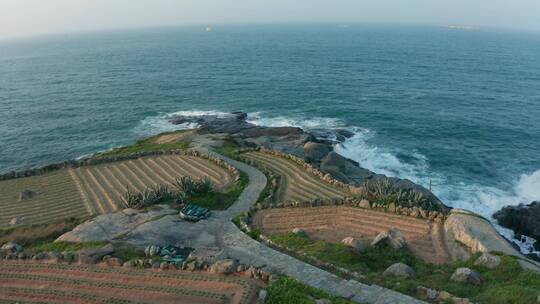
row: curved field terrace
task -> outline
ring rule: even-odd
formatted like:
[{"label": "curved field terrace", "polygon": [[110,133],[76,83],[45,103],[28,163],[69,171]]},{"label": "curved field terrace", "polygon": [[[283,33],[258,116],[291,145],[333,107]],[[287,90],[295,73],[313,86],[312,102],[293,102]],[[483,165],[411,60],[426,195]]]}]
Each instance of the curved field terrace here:
[{"label": "curved field terrace", "polygon": [[91,266],[80,266],[64,264],[51,264],[19,262],[2,262],[0,266],[0,303],[25,303],[30,302],[51,303],[171,303],[190,304],[194,303],[215,304],[221,303],[240,304],[246,304],[255,303],[258,290],[262,287],[261,282],[238,276],[225,276],[200,273],[135,269],[114,268]]},{"label": "curved field terrace", "polygon": [[311,238],[337,243],[347,237],[352,237],[370,242],[380,233],[396,227],[404,234],[407,241],[407,248],[414,255],[426,261],[439,264],[449,262],[451,258],[445,244],[442,224],[420,219],[372,210],[340,206],[332,206],[328,207],[292,208],[279,208],[262,210],[256,213],[253,220],[254,226],[270,234],[278,234],[291,232],[295,227],[304,230]]},{"label": "curved field terrace", "polygon": [[307,172],[297,164],[290,160],[285,158],[268,154],[261,152],[248,152],[241,155],[244,157],[255,162],[262,167],[280,176],[281,180],[278,195],[280,201],[296,201],[301,202],[316,199],[343,198],[352,195],[346,190],[330,185],[319,178]]},{"label": "curved field terrace", "polygon": [[[64,169],[41,175],[0,181],[0,227],[5,227],[23,224],[37,224],[48,223],[68,218],[83,218],[87,216],[112,212],[125,207],[124,195],[128,187],[135,191],[141,191],[147,187],[157,185],[173,186],[176,178],[183,176],[189,176],[198,179],[208,177],[219,192],[225,190],[234,183],[234,176],[226,169],[209,160],[200,157],[185,155],[160,155],[90,166]],[[21,196],[26,190],[30,193],[26,198]]]}]

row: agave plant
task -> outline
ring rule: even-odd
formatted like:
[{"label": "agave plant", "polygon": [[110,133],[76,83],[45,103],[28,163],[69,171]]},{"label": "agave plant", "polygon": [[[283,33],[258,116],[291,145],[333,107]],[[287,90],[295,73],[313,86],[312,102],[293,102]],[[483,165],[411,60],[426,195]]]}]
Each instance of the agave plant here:
[{"label": "agave plant", "polygon": [[361,188],[360,198],[369,200],[381,205],[387,205],[391,203],[394,203],[399,206],[406,207],[419,207],[426,210],[437,210],[437,205],[430,200],[422,193],[414,189],[407,190],[401,189],[393,182],[389,179],[383,179],[385,180],[370,181],[366,181]]},{"label": "agave plant", "polygon": [[181,191],[189,195],[200,193],[207,193],[213,191],[213,185],[211,181],[206,177],[202,179],[196,180],[188,176],[183,176],[176,179],[175,186]]},{"label": "agave plant", "polygon": [[170,202],[185,202],[185,194],[181,192],[177,192],[171,191],[168,187],[164,186],[152,186],[145,189],[141,192],[133,192],[128,186],[126,191],[125,198],[127,205],[130,208],[138,209],[148,207],[155,204]]}]

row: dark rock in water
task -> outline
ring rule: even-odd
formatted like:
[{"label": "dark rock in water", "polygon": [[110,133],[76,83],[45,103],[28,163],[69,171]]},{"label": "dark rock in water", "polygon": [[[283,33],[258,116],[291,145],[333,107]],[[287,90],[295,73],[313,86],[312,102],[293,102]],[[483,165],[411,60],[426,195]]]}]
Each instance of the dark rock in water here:
[{"label": "dark rock in water", "polygon": [[537,201],[527,205],[522,204],[517,206],[507,206],[496,212],[493,216],[501,226],[511,229],[517,234],[525,235],[531,237],[540,242],[540,202]]},{"label": "dark rock in water", "polygon": [[347,183],[351,183],[359,185],[363,184],[366,180],[370,180],[376,178],[377,176],[384,177],[383,175],[378,175],[371,171],[360,167],[358,163],[346,158],[335,152],[329,152],[321,161],[320,168],[324,173],[328,173],[334,176],[335,178]]}]

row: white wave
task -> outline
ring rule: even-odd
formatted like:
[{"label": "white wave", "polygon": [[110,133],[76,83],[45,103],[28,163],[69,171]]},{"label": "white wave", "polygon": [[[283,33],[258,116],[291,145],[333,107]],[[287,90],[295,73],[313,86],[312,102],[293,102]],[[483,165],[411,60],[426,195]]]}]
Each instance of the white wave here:
[{"label": "white wave", "polygon": [[[522,203],[528,203],[534,200],[540,200],[540,170],[530,174],[524,174],[516,182],[513,191],[502,190],[497,188],[479,184],[468,184],[464,182],[451,182],[441,173],[434,172],[430,170],[427,157],[415,151],[400,151],[371,144],[370,141],[376,133],[368,129],[347,126],[341,120],[333,118],[316,117],[308,118],[297,116],[286,117],[282,116],[266,117],[260,112],[248,113],[248,122],[261,126],[276,127],[292,126],[307,129],[315,129],[319,128],[328,129],[345,128],[354,132],[354,136],[343,143],[336,145],[335,151],[344,156],[359,162],[361,166],[375,172],[395,177],[405,178],[432,190],[444,203],[452,207],[465,209],[479,214],[491,220],[498,231],[503,235],[518,244],[524,253],[530,252],[535,240],[525,237],[519,240],[515,239],[513,232],[498,225],[492,218],[493,213],[508,205],[516,205]],[[228,117],[230,113],[215,111],[207,111],[194,110],[190,111],[179,111],[146,118],[134,130],[140,135],[151,135],[163,132],[198,127],[194,124],[184,125],[173,125],[167,120],[172,116],[177,115],[192,116],[215,115],[219,117]],[[411,161],[402,161],[397,154],[406,154]]]},{"label": "white wave", "polygon": [[289,117],[279,116],[269,117],[263,116],[261,112],[253,112],[248,114],[247,122],[260,126],[275,127],[299,127],[305,129],[319,129],[317,128],[332,129],[341,128],[345,126],[341,120],[335,118],[317,117],[307,118],[298,116],[294,117]]},{"label": "white wave", "polygon": [[375,172],[394,177],[405,178],[432,190],[444,203],[452,207],[469,210],[490,219],[497,230],[504,236],[518,245],[523,253],[540,253],[533,250],[534,239],[524,236],[518,239],[511,230],[498,226],[492,215],[505,206],[526,203],[536,200],[540,200],[540,170],[528,175],[524,174],[516,182],[513,190],[503,190],[493,187],[477,184],[468,184],[463,182],[453,183],[448,180],[442,174],[431,171],[426,157],[416,152],[406,153],[414,162],[406,162],[399,159],[396,155],[403,152],[381,147],[372,144],[368,141],[374,136],[374,132],[364,129],[356,129],[355,135],[343,143],[336,145],[335,151],[344,156],[359,162],[361,166]]},{"label": "white wave", "polygon": [[169,122],[169,118],[176,116],[190,116],[195,117],[207,115],[214,115],[218,117],[226,117],[231,115],[230,113],[215,111],[211,111],[191,110],[189,111],[180,111],[169,113],[162,113],[155,116],[151,116],[144,119],[134,128],[134,132],[138,135],[143,136],[148,136],[166,132],[189,129],[197,128],[200,126],[195,123],[190,123],[180,124],[176,125]]}]

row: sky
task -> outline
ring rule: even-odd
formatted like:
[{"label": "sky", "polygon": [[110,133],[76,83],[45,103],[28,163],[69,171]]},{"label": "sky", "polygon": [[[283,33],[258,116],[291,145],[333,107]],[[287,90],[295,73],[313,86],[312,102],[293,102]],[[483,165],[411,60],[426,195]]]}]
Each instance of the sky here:
[{"label": "sky", "polygon": [[540,0],[0,0],[0,38],[4,38],[54,33],[104,30],[111,29],[149,27],[192,24],[259,23],[383,23],[406,24],[461,25],[481,27],[520,29],[540,31]]}]

